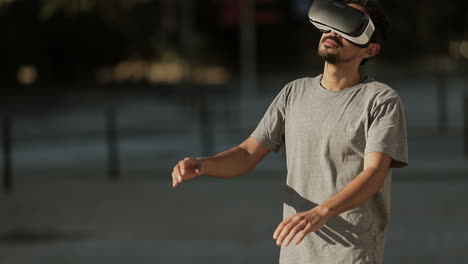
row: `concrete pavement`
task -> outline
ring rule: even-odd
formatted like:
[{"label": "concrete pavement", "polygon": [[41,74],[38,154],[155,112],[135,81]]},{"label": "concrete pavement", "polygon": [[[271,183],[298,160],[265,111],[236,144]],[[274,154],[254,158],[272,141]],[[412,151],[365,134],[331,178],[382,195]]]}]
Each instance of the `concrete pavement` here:
[{"label": "concrete pavement", "polygon": [[[165,171],[152,178],[141,178],[127,179],[114,183],[99,180],[67,179],[42,182],[32,179],[19,182],[13,194],[0,194],[0,263],[187,263],[276,263],[279,251],[271,237],[274,229],[281,219],[281,194],[284,187],[284,175],[258,171],[239,178],[227,180],[212,179],[204,177],[172,189]],[[466,225],[468,214],[463,197],[468,187],[467,180],[414,182],[397,180],[393,185],[393,194],[391,226],[387,242],[385,263],[468,263],[468,229]],[[395,177],[404,177],[395,172]]]},{"label": "concrete pavement", "polygon": [[[281,219],[281,194],[284,188],[285,170],[283,153],[269,155],[252,174],[229,180],[201,178],[183,185],[175,190],[170,187],[169,175],[172,165],[182,157],[202,155],[198,114],[191,106],[163,98],[128,96],[118,102],[121,170],[121,179],[116,182],[108,182],[104,116],[103,108],[97,107],[103,98],[93,100],[87,98],[53,110],[15,113],[13,146],[14,188],[12,194],[0,193],[0,263],[117,263],[276,263],[279,252],[271,237],[274,229]],[[463,82],[454,78],[451,82],[454,88],[449,91],[449,126],[446,134],[438,134],[435,89],[430,83],[403,80],[397,84],[407,107],[410,141],[410,167],[394,172],[391,226],[388,238],[385,263],[468,263],[468,229],[466,225],[468,217],[464,197],[468,184],[468,163],[463,155],[463,140],[461,132],[461,98]],[[234,102],[213,101],[212,110],[215,152],[237,145],[253,130],[274,95],[270,94],[248,101],[242,122],[225,112],[241,113]]]}]

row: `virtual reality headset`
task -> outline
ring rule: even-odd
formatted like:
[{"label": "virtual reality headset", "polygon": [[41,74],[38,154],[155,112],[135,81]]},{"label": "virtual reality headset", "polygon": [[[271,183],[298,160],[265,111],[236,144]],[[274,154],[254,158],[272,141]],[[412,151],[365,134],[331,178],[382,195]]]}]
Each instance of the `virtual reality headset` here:
[{"label": "virtual reality headset", "polygon": [[375,26],[369,16],[365,13],[359,10],[334,0],[314,0],[309,10],[308,15],[311,23],[321,31],[324,32],[334,31],[346,39],[360,46],[367,46],[370,42],[372,36],[375,30]]}]

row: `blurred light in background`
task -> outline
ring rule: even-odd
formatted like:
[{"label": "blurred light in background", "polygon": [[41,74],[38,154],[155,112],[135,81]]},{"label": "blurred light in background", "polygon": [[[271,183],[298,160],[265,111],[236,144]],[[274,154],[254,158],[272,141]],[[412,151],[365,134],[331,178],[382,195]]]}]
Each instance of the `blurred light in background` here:
[{"label": "blurred light in background", "polygon": [[459,50],[461,54],[464,58],[468,59],[468,41],[462,41],[459,47]]},{"label": "blurred light in background", "polygon": [[19,84],[24,85],[32,85],[37,79],[38,74],[37,69],[34,65],[24,65],[20,67],[17,72],[17,80]]},{"label": "blurred light in background", "polygon": [[123,61],[119,63],[115,66],[114,71],[115,80],[120,81],[128,80],[132,81],[136,81],[141,80],[145,77],[146,63],[142,60],[131,60],[127,61]]},{"label": "blurred light in background", "polygon": [[146,71],[146,77],[148,81],[154,84],[161,83],[178,83],[182,81],[184,77],[185,73],[184,66],[181,62],[170,62],[166,63],[158,62],[154,62],[149,64]]},{"label": "blurred light in background", "polygon": [[451,56],[457,59],[461,58],[462,57],[466,59],[468,59],[468,41],[464,40],[465,41],[451,41],[449,44],[449,51]]},{"label": "blurred light in background", "polygon": [[451,41],[449,44],[449,51],[450,55],[456,59],[460,58],[461,54],[459,49],[460,45],[458,41]]},{"label": "blurred light in background", "polygon": [[0,3],[0,7],[7,6],[15,2],[17,0],[1,0]]},{"label": "blurred light in background", "polygon": [[230,73],[224,66],[212,65],[209,66],[203,65],[193,66],[190,70],[182,60],[176,60],[168,62],[156,61],[147,61],[139,59],[137,60],[126,60],[121,62],[114,66],[102,68],[96,71],[95,77],[98,83],[102,84],[106,84],[118,82],[125,82],[132,81],[136,82],[141,81],[146,81],[153,84],[175,84],[180,83],[186,79],[184,78],[190,78],[191,81],[197,84],[203,84],[214,85],[227,83],[230,79]]},{"label": "blurred light in background", "polygon": [[204,84],[223,84],[228,82],[230,78],[230,75],[226,68],[221,66],[207,66],[205,67],[199,67],[194,69],[193,74],[193,80],[195,83]]}]

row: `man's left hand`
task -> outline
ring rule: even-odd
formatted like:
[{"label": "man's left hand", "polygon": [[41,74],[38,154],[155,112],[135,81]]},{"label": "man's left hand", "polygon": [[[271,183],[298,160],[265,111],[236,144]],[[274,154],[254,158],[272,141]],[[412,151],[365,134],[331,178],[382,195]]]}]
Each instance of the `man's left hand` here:
[{"label": "man's left hand", "polygon": [[327,222],[329,218],[327,209],[318,206],[308,211],[299,213],[292,216],[280,223],[276,229],[274,233],[273,237],[277,242],[278,247],[279,246],[283,245],[287,247],[297,234],[297,237],[295,244],[297,245],[303,240],[305,236],[311,232],[314,232],[320,229]]}]

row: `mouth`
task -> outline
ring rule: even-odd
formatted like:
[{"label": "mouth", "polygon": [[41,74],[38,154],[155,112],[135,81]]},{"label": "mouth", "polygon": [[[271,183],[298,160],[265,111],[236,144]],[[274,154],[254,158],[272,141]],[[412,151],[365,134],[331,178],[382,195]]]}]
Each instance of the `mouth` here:
[{"label": "mouth", "polygon": [[342,45],[340,41],[337,38],[330,36],[323,38],[322,44],[323,42],[326,46],[331,47],[337,48],[338,47],[342,47]]}]

